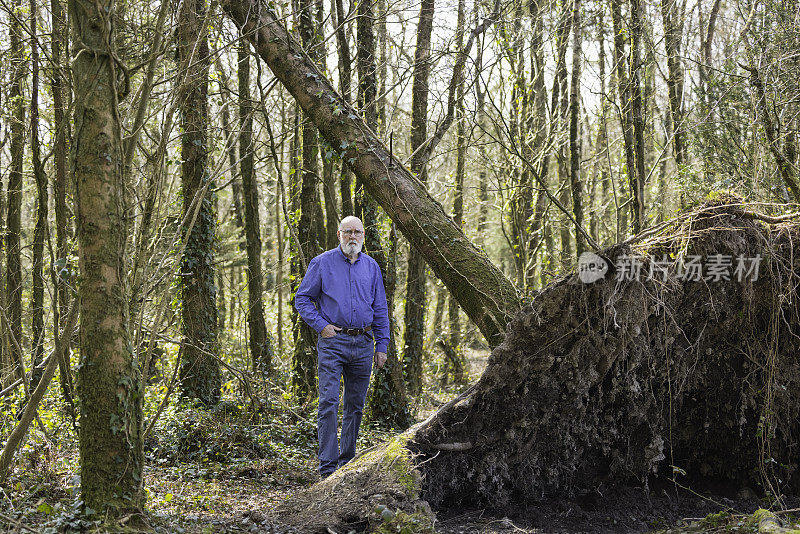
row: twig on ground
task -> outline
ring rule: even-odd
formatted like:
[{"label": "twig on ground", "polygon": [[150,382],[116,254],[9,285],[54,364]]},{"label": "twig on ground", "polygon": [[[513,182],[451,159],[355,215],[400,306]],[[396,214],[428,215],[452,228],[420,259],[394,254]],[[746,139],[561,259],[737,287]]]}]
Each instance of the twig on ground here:
[{"label": "twig on ground", "polygon": [[0,513],[0,519],[5,521],[17,528],[30,532],[37,533],[38,531],[32,528],[25,525],[19,521],[9,516],[3,515],[5,514]]}]

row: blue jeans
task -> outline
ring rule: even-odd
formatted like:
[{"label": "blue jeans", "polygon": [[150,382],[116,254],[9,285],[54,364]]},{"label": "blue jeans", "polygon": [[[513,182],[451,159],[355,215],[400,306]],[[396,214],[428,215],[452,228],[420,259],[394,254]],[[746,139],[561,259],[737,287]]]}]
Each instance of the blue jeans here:
[{"label": "blue jeans", "polygon": [[[374,342],[371,334],[363,334],[355,336],[340,333],[328,339],[319,336],[317,344],[318,356],[319,397],[318,428],[320,473],[324,475],[331,473],[351,460],[355,455],[356,443],[371,372],[374,352]],[[344,376],[344,397],[341,439],[337,444],[337,428],[340,382]]]}]

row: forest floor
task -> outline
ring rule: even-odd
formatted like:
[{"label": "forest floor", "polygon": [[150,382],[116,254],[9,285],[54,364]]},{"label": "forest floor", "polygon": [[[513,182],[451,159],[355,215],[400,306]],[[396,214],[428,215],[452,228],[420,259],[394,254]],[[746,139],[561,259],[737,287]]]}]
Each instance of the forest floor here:
[{"label": "forest floor", "polygon": [[[229,408],[213,415],[182,412],[166,413],[164,422],[146,443],[145,485],[148,497],[145,523],[127,525],[126,532],[188,533],[246,532],[281,533],[302,532],[276,522],[274,511],[286,499],[319,479],[316,472],[314,406],[303,412],[293,409],[265,422],[244,425],[235,417],[236,409]],[[439,510],[435,531],[445,534],[477,533],[612,532],[758,532],[757,526],[746,517],[764,505],[751,488],[716,488],[703,494],[665,483],[658,487],[617,489],[571,500],[547,501],[495,510]],[[34,438],[22,450],[18,465],[8,485],[0,496],[0,532],[77,532],[91,525],[72,514],[75,499],[77,450],[59,452],[49,441]],[[440,389],[437,384],[429,384],[417,412],[422,419],[458,393],[458,388]],[[471,379],[476,380],[487,363],[488,351],[469,351]],[[359,449],[365,449],[390,436],[367,426],[360,437]],[[784,508],[797,507],[799,502],[784,502]],[[267,443],[256,438],[269,434]]]}]

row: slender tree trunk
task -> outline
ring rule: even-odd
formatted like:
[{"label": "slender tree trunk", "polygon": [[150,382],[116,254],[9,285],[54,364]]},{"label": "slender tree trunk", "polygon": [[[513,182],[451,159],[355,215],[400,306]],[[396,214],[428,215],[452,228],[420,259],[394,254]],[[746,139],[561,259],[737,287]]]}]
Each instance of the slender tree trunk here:
[{"label": "slender tree trunk", "polygon": [[[543,33],[544,23],[544,13],[540,4],[541,0],[532,0],[529,5],[532,28],[532,36],[530,56],[531,66],[532,93],[531,97],[533,101],[528,123],[533,132],[533,139],[530,151],[531,160],[536,161],[535,168],[532,172],[538,174],[538,181],[547,183],[549,154],[547,127],[547,96],[545,80],[544,39]],[[540,188],[537,196],[534,214],[530,226],[526,248],[530,252],[525,277],[527,286],[531,287],[535,282],[535,269],[538,262],[534,261],[534,257],[542,239],[543,229],[545,222],[544,216],[547,206],[547,197]]]},{"label": "slender tree trunk", "polygon": [[[347,26],[342,0],[334,0],[335,7],[334,12],[334,19],[336,28],[337,48],[339,59],[339,74],[340,90],[343,100],[347,103],[351,103],[351,80],[352,82],[350,49],[347,39]],[[342,206],[341,216],[355,215],[351,190],[352,186],[351,172],[348,166],[342,163],[340,177],[340,190]]]},{"label": "slender tree trunk", "polygon": [[[608,101],[614,99],[609,95],[607,97],[606,72],[606,31],[605,12],[602,5],[598,11],[598,32],[599,62],[600,94],[602,99],[601,108],[600,124],[598,130],[598,144],[602,142],[602,148],[598,148],[599,152],[603,159],[601,166],[601,202],[605,205],[610,206],[609,197],[610,181],[608,161],[608,148],[607,139],[608,135],[607,120]],[[609,209],[604,209],[598,214],[603,221],[613,220]],[[602,242],[598,234],[597,240]]]},{"label": "slender tree trunk", "polygon": [[181,267],[182,307],[184,350],[180,373],[182,392],[185,397],[197,400],[207,406],[215,405],[220,399],[221,376],[217,353],[217,314],[213,260],[214,256],[215,218],[211,179],[208,162],[208,83],[209,55],[204,19],[205,0],[186,0],[181,6],[177,29],[180,64],[187,72],[181,96],[181,115],[183,134],[181,141],[181,174],[184,220],[189,224],[194,223],[188,237],[184,228],[184,237],[187,241]]},{"label": "slender tree trunk", "polygon": [[[410,148],[412,152],[411,171],[424,185],[427,180],[427,170],[421,149],[417,151],[427,139],[427,119],[430,65],[430,52],[435,0],[422,0],[418,25],[412,91],[412,115]],[[413,394],[419,394],[422,387],[422,366],[425,329],[426,287],[425,259],[421,254],[417,254],[412,245],[409,250],[405,311],[405,327],[403,361],[405,376],[409,390]]]},{"label": "slender tree trunk", "polygon": [[[477,142],[480,155],[480,162],[478,174],[478,197],[479,207],[477,224],[478,242],[484,244],[486,240],[485,233],[487,229],[488,213],[488,182],[486,169],[487,155],[485,146],[486,134],[485,86],[481,82],[480,76],[478,75],[475,86],[477,107],[476,111],[477,115]],[[483,52],[485,41],[482,37],[478,44],[476,52],[476,73],[481,73],[483,69]],[[476,8],[476,19],[478,11]]]},{"label": "slender tree trunk", "polygon": [[[339,219],[336,196],[337,180],[334,176],[334,170],[333,151],[327,148],[319,150],[322,157],[322,174],[321,178],[324,203],[325,217],[324,233],[320,231],[319,243],[327,249],[331,249],[339,246],[337,234]],[[322,0],[316,0],[316,26],[320,35],[325,34],[324,25],[325,21],[324,10],[324,4]],[[326,73],[325,62],[327,52],[324,40],[320,40],[316,45],[318,55],[320,59],[320,69]]]},{"label": "slender tree trunk", "polygon": [[447,294],[447,290],[437,283],[434,287],[434,292],[436,295],[436,299],[434,309],[434,313],[432,321],[431,337],[434,338],[441,337],[443,329],[442,325],[446,302]]},{"label": "slender tree trunk", "polygon": [[[463,70],[459,73],[455,73],[459,80],[457,87],[456,102],[457,123],[456,128],[456,162],[455,185],[453,205],[453,221],[458,227],[463,227],[464,212],[463,205],[465,170],[465,164],[467,149],[467,136],[464,112],[465,78]],[[461,343],[461,327],[459,314],[460,309],[456,300],[451,296],[448,300],[449,336],[449,343],[453,353],[453,360],[450,364],[449,373],[457,385],[466,383],[468,376],[466,368],[467,364]],[[456,50],[462,50],[466,13],[465,0],[459,0],[458,4],[456,45]]]},{"label": "slender tree trunk", "polygon": [[[309,261],[322,252],[322,242],[324,235],[317,231],[321,220],[320,212],[318,147],[319,143],[317,128],[309,119],[302,124],[302,181],[299,199],[300,215],[297,232],[305,261]],[[301,398],[310,398],[316,394],[316,332],[303,321],[298,321],[299,337],[296,341],[292,372],[292,381],[295,394]],[[321,58],[314,47],[318,45],[313,8],[314,4],[309,0],[301,0],[299,15],[299,30],[303,45],[313,62],[318,66]],[[306,274],[303,266],[301,276]]]},{"label": "slender tree trunk", "polygon": [[789,158],[780,145],[777,130],[772,119],[766,98],[764,85],[757,68],[751,65],[744,68],[750,73],[750,82],[755,93],[757,113],[764,129],[770,150],[777,164],[779,172],[788,191],[794,198],[796,202],[800,202],[800,183],[793,163],[794,155]]},{"label": "slender tree trunk", "polygon": [[[51,267],[57,270],[57,301],[53,307],[56,312],[53,327],[55,334],[64,327],[64,316],[68,308],[70,275],[69,254],[69,241],[72,237],[69,213],[67,205],[67,171],[68,167],[67,154],[69,123],[67,119],[64,98],[63,50],[66,42],[66,27],[62,0],[50,0],[51,18],[51,52],[52,68],[50,81],[53,103],[53,114],[55,129],[53,140],[53,178],[54,208],[56,224],[56,265]],[[64,344],[59,355],[59,374],[61,389],[69,415],[74,423],[76,419],[74,411],[72,373],[70,364],[71,344],[71,336],[65,336]]]},{"label": "slender tree trunk", "polygon": [[225,278],[222,269],[218,270],[216,275],[217,279],[217,295],[218,317],[218,330],[220,333],[224,333],[226,325],[225,322],[227,311],[227,302],[225,288]]},{"label": "slender tree trunk", "polygon": [[[559,200],[563,206],[568,206],[570,202],[569,171],[568,162],[569,104],[568,81],[568,72],[566,58],[573,18],[572,2],[565,2],[562,7],[561,20],[557,33],[557,49],[558,53],[556,71],[553,86],[551,107],[554,111],[555,118],[553,122],[556,160],[558,183],[561,191]],[[560,223],[560,236],[561,244],[560,259],[563,267],[573,262],[572,244],[572,237],[569,229],[571,222],[565,213],[562,217]]]},{"label": "slender tree trunk", "polygon": [[[522,31],[523,6],[519,1],[516,5],[512,28],[509,32],[506,24],[501,24],[503,39],[507,44],[504,48],[505,57],[509,64],[513,83],[511,94],[510,116],[508,120],[509,137],[515,146],[519,146],[523,159],[529,159],[530,153],[524,123],[526,119],[528,94],[523,56],[526,35]],[[525,288],[525,279],[527,259],[527,230],[528,200],[530,196],[530,182],[526,164],[518,160],[509,158],[505,165],[509,179],[510,190],[507,216],[510,230],[510,239],[516,275],[516,285],[521,288]]]},{"label": "slender tree trunk", "polygon": [[387,4],[387,0],[377,0],[377,8],[378,16],[375,24],[377,35],[378,58],[377,73],[378,86],[377,91],[377,97],[378,133],[385,139],[386,131],[388,127],[386,112],[387,103],[386,94],[386,89],[388,74],[388,69],[387,46],[388,42],[387,35],[387,26],[386,22],[388,15]]},{"label": "slender tree trunk", "polygon": [[617,91],[620,101],[620,120],[623,133],[627,174],[632,196],[631,203],[631,212],[633,216],[633,232],[638,232],[641,227],[641,220],[642,204],[637,192],[639,188],[637,179],[634,134],[632,108],[631,86],[628,81],[628,67],[629,63],[625,50],[625,31],[622,26],[621,0],[610,0],[614,35],[614,61],[616,68]]},{"label": "slender tree trunk", "polygon": [[575,222],[576,253],[578,257],[585,251],[585,240],[581,235],[580,228],[583,224],[584,217],[582,203],[583,189],[580,166],[581,156],[581,144],[579,123],[580,113],[580,85],[582,56],[581,47],[581,0],[573,0],[573,19],[572,23],[573,39],[571,85],[569,99],[569,111],[570,115],[569,130],[570,165],[570,176],[573,211]]},{"label": "slender tree trunk", "polygon": [[277,304],[277,333],[278,355],[282,358],[284,351],[283,326],[283,300],[284,278],[283,272],[284,264],[284,253],[283,224],[281,216],[281,204],[283,200],[283,194],[282,187],[278,187],[275,196],[274,217],[274,221],[276,232],[276,237],[278,257],[276,272]]},{"label": "slender tree trunk", "polygon": [[240,131],[239,137],[240,165],[244,197],[246,244],[247,253],[248,297],[247,319],[249,331],[249,346],[254,371],[265,374],[272,374],[272,345],[267,331],[264,313],[263,294],[263,276],[261,262],[261,242],[258,186],[254,168],[253,123],[253,111],[250,99],[250,58],[249,43],[245,40],[241,40],[238,52],[238,76]]},{"label": "slender tree trunk", "polygon": [[633,123],[634,143],[635,181],[631,184],[635,210],[634,232],[638,232],[644,228],[646,224],[645,216],[646,208],[646,202],[644,190],[644,182],[646,177],[645,158],[645,142],[644,137],[645,123],[644,108],[642,100],[642,74],[641,44],[643,32],[642,11],[641,0],[630,0],[631,22],[631,57],[629,82],[631,86],[631,114]]},{"label": "slender tree trunk", "polygon": [[440,204],[431,198],[420,181],[415,179],[355,112],[338,94],[291,37],[275,14],[266,6],[256,9],[251,0],[223,0],[222,7],[257,48],[259,54],[333,146],[348,146],[340,154],[423,258],[428,261],[437,277],[442,280],[492,346],[500,342],[508,320],[521,304],[519,296],[513,285],[489,260],[487,256],[476,248],[444,212]]},{"label": "slender tree trunk", "polygon": [[123,157],[118,102],[120,74],[113,49],[107,54],[92,54],[92,50],[106,50],[115,43],[113,17],[116,12],[113,0],[102,0],[92,3],[70,0],[69,4],[75,50],[72,66],[75,94],[74,120],[76,145],[73,150],[72,168],[75,178],[79,253],[80,363],[78,381],[81,410],[79,438],[80,450],[82,511],[87,515],[114,516],[141,509],[144,505],[143,478],[142,403],[143,394],[141,377],[130,348],[126,250],[127,230]]},{"label": "slender tree trunk", "polygon": [[[396,236],[390,236],[390,254],[387,254],[383,246],[380,229],[380,215],[378,205],[369,193],[362,191],[361,197],[357,199],[362,208],[362,215],[365,228],[365,244],[368,252],[377,262],[382,274],[388,307],[390,326],[390,343],[387,349],[387,361],[383,368],[375,370],[375,379],[369,405],[372,419],[387,427],[406,427],[412,422],[406,394],[401,363],[397,357],[396,342],[393,332],[395,324],[393,311],[394,293],[396,285],[396,275],[394,263],[396,252]],[[376,132],[381,132],[378,120],[376,48],[374,0],[364,0],[359,2],[358,9],[356,61],[358,73],[358,103],[366,124]]]},{"label": "slender tree trunk", "polygon": [[672,137],[673,145],[673,153],[678,173],[682,172],[685,162],[683,124],[683,70],[680,57],[680,48],[682,33],[682,14],[677,13],[677,0],[661,0],[661,9],[664,32],[664,40],[667,57],[668,76],[667,81],[669,104],[671,112],[671,129],[669,133]]},{"label": "slender tree trunk", "polygon": [[23,47],[23,20],[21,16],[21,0],[16,0],[12,5],[12,15],[10,25],[10,45],[11,83],[9,94],[9,101],[11,109],[11,165],[8,177],[6,235],[6,310],[8,318],[7,344],[15,378],[20,377],[25,372],[19,347],[23,346],[22,331],[22,283],[21,260],[21,219],[25,132],[25,109],[22,89],[27,67]]},{"label": "slender tree trunk", "polygon": [[387,350],[387,360],[383,368],[374,370],[374,375],[372,387],[368,401],[368,408],[370,420],[378,422],[382,426],[387,428],[404,429],[413,423],[413,418],[406,394],[402,363],[398,356],[395,334],[397,329],[393,312],[397,278],[396,265],[398,239],[393,223],[390,229],[388,246],[389,250],[384,279],[388,308],[390,312],[390,340]]},{"label": "slender tree trunk", "polygon": [[48,202],[48,191],[47,176],[44,171],[41,157],[40,142],[38,133],[39,121],[39,55],[37,31],[38,8],[36,0],[30,0],[31,68],[31,102],[30,106],[31,142],[31,155],[37,191],[37,202],[36,219],[32,249],[32,290],[31,303],[32,315],[31,320],[32,370],[31,390],[35,389],[44,369],[40,367],[42,363],[45,332],[44,319],[44,296],[45,282],[43,270],[44,250],[47,228]]}]

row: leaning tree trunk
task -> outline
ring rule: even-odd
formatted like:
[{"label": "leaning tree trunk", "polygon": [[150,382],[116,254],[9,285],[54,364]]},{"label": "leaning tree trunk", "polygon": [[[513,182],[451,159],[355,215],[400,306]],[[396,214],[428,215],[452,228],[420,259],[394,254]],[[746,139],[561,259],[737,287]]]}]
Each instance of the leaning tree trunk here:
[{"label": "leaning tree trunk", "polygon": [[127,235],[123,158],[118,106],[119,84],[119,68],[114,52],[99,54],[90,51],[105,50],[114,41],[113,24],[109,19],[115,12],[114,0],[102,0],[92,3],[71,0],[69,6],[73,37],[77,49],[72,68],[75,94],[74,121],[76,142],[72,152],[72,168],[75,181],[80,274],[79,295],[80,329],[80,357],[78,391],[81,400],[80,431],[81,496],[82,510],[86,515],[118,515],[128,511],[139,511],[144,504],[143,479],[143,454],[141,420],[143,391],[138,369],[130,347],[127,282],[128,265],[125,250]]},{"label": "leaning tree trunk", "polygon": [[492,346],[500,342],[507,323],[520,306],[520,298],[512,283],[490,262],[487,256],[471,243],[417,179],[396,159],[352,107],[343,101],[331,84],[290,36],[275,13],[266,6],[257,7],[257,0],[225,0],[222,7],[254,44],[259,54],[321,132],[363,182],[369,193],[375,198],[458,301]]}]

